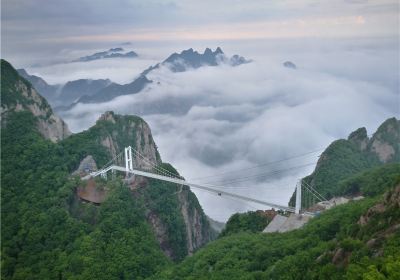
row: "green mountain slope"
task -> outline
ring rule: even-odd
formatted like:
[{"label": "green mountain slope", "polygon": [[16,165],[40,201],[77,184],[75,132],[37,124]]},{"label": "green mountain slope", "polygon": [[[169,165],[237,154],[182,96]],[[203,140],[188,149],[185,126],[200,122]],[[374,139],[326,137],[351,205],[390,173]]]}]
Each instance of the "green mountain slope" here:
[{"label": "green mountain slope", "polygon": [[[328,199],[334,196],[344,195],[340,186],[341,181],[346,179],[360,172],[389,163],[396,163],[400,162],[400,121],[395,118],[391,118],[384,121],[370,139],[368,138],[366,128],[360,128],[349,135],[348,139],[342,139],[332,142],[322,154],[313,173],[302,179],[312,186]],[[289,205],[294,206],[295,192],[290,199]],[[310,205],[302,205],[307,208]]]},{"label": "green mountain slope", "polygon": [[259,233],[268,221],[255,212],[232,215],[219,239],[209,244],[194,255],[186,259],[180,264],[168,268],[149,279],[398,279],[400,275],[400,168],[398,142],[400,144],[399,121],[392,117],[383,123],[370,140],[367,136],[366,130],[362,128],[352,133],[347,140],[339,140],[332,143],[323,153],[314,172],[305,179],[326,196],[362,194],[368,198],[330,209],[312,220],[301,229],[284,233]]},{"label": "green mountain slope", "polygon": [[226,236],[237,233],[246,231],[255,233],[258,232],[262,232],[269,223],[273,219],[274,215],[274,211],[269,210],[265,211],[259,210],[257,211],[249,211],[245,213],[236,213],[230,217],[220,235],[220,237]]},{"label": "green mountain slope", "polygon": [[[91,155],[99,167],[103,165],[126,146],[130,145],[148,158],[152,163],[161,165],[176,173],[172,167],[162,163],[148,126],[142,119],[132,116],[121,116],[108,112],[101,117],[94,127],[55,143],[46,139],[38,127],[41,120],[40,115],[35,115],[29,107],[18,107],[20,94],[29,103],[30,96],[23,93],[30,84],[17,76],[12,66],[2,60],[2,100],[17,100],[7,102],[7,120],[1,129],[1,245],[2,279],[144,279],[170,264],[172,260],[179,260],[190,254],[210,240],[211,232],[208,222],[194,194],[186,188],[177,194],[178,186],[141,179],[141,188],[135,189],[122,185],[120,177],[107,181],[100,179],[96,180],[97,187],[108,190],[106,199],[100,206],[80,200],[76,189],[83,184],[78,178],[70,175],[85,157]],[[40,98],[40,104],[46,104],[44,99],[32,88],[32,93]],[[10,89],[7,99],[3,97],[3,86]],[[149,168],[144,161],[136,159],[138,165]],[[23,88],[14,84],[25,83]]]},{"label": "green mountain slope", "polygon": [[1,67],[1,126],[4,127],[7,125],[9,115],[14,112],[27,111],[31,112],[37,118],[36,125],[37,129],[45,138],[55,142],[62,140],[68,137],[71,133],[63,120],[56,115],[54,113],[47,101],[37,92],[29,82],[19,75],[17,71],[5,60],[1,59],[0,61]]},{"label": "green mountain slope", "polygon": [[396,189],[393,184],[385,196],[365,199],[339,206],[325,212],[318,217],[313,219],[301,229],[285,233],[276,233],[270,234],[242,232],[218,239],[197,252],[194,256],[185,259],[182,263],[167,269],[150,279],[398,279],[400,275],[400,187],[398,179]]}]

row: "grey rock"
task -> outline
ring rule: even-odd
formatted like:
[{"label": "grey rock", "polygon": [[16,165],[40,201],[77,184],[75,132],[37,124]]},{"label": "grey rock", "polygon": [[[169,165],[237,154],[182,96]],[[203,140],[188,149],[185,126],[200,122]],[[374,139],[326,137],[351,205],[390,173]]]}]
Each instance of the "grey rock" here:
[{"label": "grey rock", "polygon": [[90,173],[91,172],[97,171],[97,165],[92,155],[87,155],[80,163],[78,169],[73,172],[72,175],[86,175]]}]

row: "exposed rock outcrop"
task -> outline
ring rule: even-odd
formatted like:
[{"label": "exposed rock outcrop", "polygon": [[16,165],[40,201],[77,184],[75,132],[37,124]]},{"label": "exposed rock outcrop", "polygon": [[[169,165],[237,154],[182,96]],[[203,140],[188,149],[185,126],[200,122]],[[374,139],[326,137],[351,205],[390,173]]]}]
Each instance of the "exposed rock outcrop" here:
[{"label": "exposed rock outcrop", "polygon": [[7,77],[7,81],[2,81],[1,85],[2,99],[1,108],[2,126],[6,125],[8,116],[11,112],[30,111],[37,119],[37,126],[39,131],[45,138],[55,142],[62,140],[71,135],[67,125],[64,121],[53,112],[50,106],[44,98],[34,89],[30,83],[18,74],[18,72],[7,62],[1,59],[1,65],[2,77]]},{"label": "exposed rock outcrop", "polygon": [[[398,185],[395,189],[386,193],[382,202],[379,203],[368,209],[368,210],[365,214],[361,216],[358,222],[361,226],[364,226],[371,222],[372,219],[376,216],[380,214],[385,213],[388,209],[393,208],[400,209],[400,185]],[[387,218],[390,219],[389,215]]]},{"label": "exposed rock outcrop", "polygon": [[81,161],[77,170],[72,173],[72,175],[86,175],[90,173],[90,172],[97,171],[97,165],[95,161],[92,156],[93,155],[88,155]]},{"label": "exposed rock outcrop", "polygon": [[[188,255],[192,255],[197,249],[208,243],[211,239],[210,229],[207,221],[203,212],[200,213],[198,208],[190,204],[189,197],[189,190],[184,190],[178,194],[178,198],[181,204],[181,212],[186,226]],[[207,230],[203,229],[207,228]],[[204,224],[207,223],[207,225]]]},{"label": "exposed rock outcrop", "polygon": [[159,243],[161,248],[166,256],[173,260],[174,257],[174,253],[172,249],[169,244],[168,233],[168,231],[166,227],[156,213],[152,212],[150,212],[148,216],[148,220],[150,223],[152,227],[156,237]]},{"label": "exposed rock outcrop", "polygon": [[353,132],[349,135],[348,140],[355,144],[355,145],[359,147],[360,150],[364,151],[367,147],[367,146],[369,139],[367,135],[367,131],[365,127],[362,127]]},{"label": "exposed rock outcrop", "polygon": [[[107,111],[101,116],[97,122],[97,126],[103,127],[100,140],[102,145],[108,150],[112,158],[116,157],[125,147],[130,146],[137,151],[140,155],[134,152],[133,151],[134,165],[137,168],[148,170],[152,169],[154,165],[161,163],[161,159],[157,149],[157,147],[152,137],[150,128],[144,120],[138,117],[132,116],[123,116],[115,114],[111,111]],[[110,122],[113,126],[109,126]]]},{"label": "exposed rock outcrop", "polygon": [[400,160],[399,150],[400,136],[400,121],[395,118],[390,118],[383,123],[378,129],[369,142],[368,147],[371,152],[376,154],[379,159],[383,163],[392,162],[396,160]]},{"label": "exposed rock outcrop", "polygon": [[107,197],[108,193],[107,189],[102,186],[97,185],[94,179],[89,179],[88,181],[84,181],[84,185],[77,188],[77,193],[79,198],[87,202],[90,202],[98,205],[99,204],[103,203]]}]

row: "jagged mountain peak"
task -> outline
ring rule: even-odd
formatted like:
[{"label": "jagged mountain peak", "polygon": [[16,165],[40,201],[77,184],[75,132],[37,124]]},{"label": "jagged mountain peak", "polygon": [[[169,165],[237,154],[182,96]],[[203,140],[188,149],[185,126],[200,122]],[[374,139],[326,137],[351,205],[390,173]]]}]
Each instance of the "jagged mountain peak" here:
[{"label": "jagged mountain peak", "polygon": [[400,141],[400,121],[393,117],[388,119],[379,126],[377,130],[373,135],[368,144],[368,148],[371,152],[375,153],[381,162],[384,163],[396,161],[400,161],[400,149],[399,145]]},{"label": "jagged mountain peak", "polygon": [[223,52],[221,48],[219,47],[217,47],[216,51],[213,53],[218,54],[223,54]]},{"label": "jagged mountain peak", "polygon": [[360,150],[365,150],[365,149],[367,146],[369,139],[367,133],[367,131],[365,127],[361,127],[363,128],[360,128],[351,133],[348,137],[348,141],[352,142],[360,148]]},{"label": "jagged mountain peak", "polygon": [[[236,66],[247,63],[252,62],[239,55],[235,55],[230,58],[226,56],[220,47],[217,47],[214,52],[211,48],[206,48],[203,53],[199,53],[191,48],[181,51],[181,53],[174,53],[161,63],[162,65],[166,65],[171,71],[176,72],[184,72],[189,68],[196,69],[202,66],[216,66],[224,63],[228,64],[232,66]],[[159,64],[150,68],[144,72],[146,74],[155,69],[159,67]]]},{"label": "jagged mountain peak", "polygon": [[192,48],[184,50],[179,53],[174,53],[162,62],[152,66],[143,71],[137,78],[130,83],[121,85],[116,83],[111,83],[92,94],[83,94],[79,99],[73,100],[75,101],[71,106],[59,107],[60,110],[67,110],[78,103],[97,103],[109,101],[119,96],[124,95],[136,94],[143,90],[148,85],[152,83],[152,80],[148,79],[147,75],[151,72],[164,66],[173,72],[183,72],[192,69],[196,69],[205,66],[217,66],[223,64],[229,65],[234,67],[243,64],[252,62],[239,55],[234,55],[230,58],[226,56],[220,47],[217,47],[213,52],[211,48],[206,48],[202,54]]},{"label": "jagged mountain peak", "polygon": [[114,123],[115,123],[114,112],[112,111],[107,111],[101,115],[98,120],[99,121],[110,121]]}]

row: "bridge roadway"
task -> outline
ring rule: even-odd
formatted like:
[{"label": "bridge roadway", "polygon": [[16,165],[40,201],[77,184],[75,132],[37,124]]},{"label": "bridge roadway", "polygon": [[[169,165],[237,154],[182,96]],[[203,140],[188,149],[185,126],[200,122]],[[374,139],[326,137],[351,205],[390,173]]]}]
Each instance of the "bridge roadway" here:
[{"label": "bridge roadway", "polygon": [[81,179],[86,180],[92,178],[105,173],[112,170],[115,170],[123,172],[127,172],[132,174],[150,178],[152,178],[177,184],[184,185],[203,190],[218,194],[219,196],[223,196],[222,195],[259,204],[270,207],[290,212],[295,212],[295,208],[276,204],[268,202],[253,198],[248,197],[233,193],[218,189],[218,186],[204,185],[197,184],[195,183],[191,183],[181,179],[169,177],[138,170],[133,169],[128,171],[125,167],[115,166],[117,165],[112,165],[107,168],[90,174]]}]

